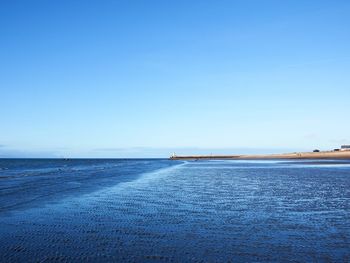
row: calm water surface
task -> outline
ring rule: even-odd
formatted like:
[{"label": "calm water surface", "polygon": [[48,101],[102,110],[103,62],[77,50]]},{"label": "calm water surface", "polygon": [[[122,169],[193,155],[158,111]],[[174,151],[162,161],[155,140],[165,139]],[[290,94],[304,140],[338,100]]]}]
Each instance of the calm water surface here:
[{"label": "calm water surface", "polygon": [[83,261],[98,262],[179,262],[350,262],[350,161],[213,161],[179,162],[164,160],[11,160],[2,159],[0,163],[0,255],[2,262],[79,262]]}]

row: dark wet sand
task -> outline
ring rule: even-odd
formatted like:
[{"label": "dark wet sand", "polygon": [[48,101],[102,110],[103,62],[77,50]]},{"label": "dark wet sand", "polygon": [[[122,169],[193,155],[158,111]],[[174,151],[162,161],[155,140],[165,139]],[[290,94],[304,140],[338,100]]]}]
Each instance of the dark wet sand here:
[{"label": "dark wet sand", "polygon": [[350,262],[350,163],[339,164],[330,162],[328,166],[310,163],[283,163],[271,161],[199,161],[185,163],[142,175],[129,181],[114,182],[110,186],[73,196],[68,196],[30,206],[0,213],[0,254],[3,262],[184,262]]}]

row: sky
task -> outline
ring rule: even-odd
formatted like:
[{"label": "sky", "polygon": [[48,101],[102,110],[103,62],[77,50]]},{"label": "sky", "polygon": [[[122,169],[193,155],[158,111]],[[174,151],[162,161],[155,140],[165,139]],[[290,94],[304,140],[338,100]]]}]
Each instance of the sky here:
[{"label": "sky", "polygon": [[222,1],[189,0],[165,1],[161,0],[79,1],[30,1],[2,0],[0,4],[0,157],[168,157],[173,151],[178,154],[201,153],[250,153],[294,151],[337,148],[342,144],[350,143],[350,15],[350,1],[295,0],[277,1],[266,0]]}]

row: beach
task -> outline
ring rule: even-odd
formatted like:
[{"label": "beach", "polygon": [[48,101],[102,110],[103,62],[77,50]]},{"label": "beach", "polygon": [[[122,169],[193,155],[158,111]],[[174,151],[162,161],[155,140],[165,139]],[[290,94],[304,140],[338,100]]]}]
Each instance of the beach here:
[{"label": "beach", "polygon": [[293,153],[273,154],[263,154],[255,155],[257,154],[245,155],[199,155],[177,156],[171,156],[170,159],[177,160],[184,160],[215,159],[226,159],[249,160],[260,160],[283,159],[350,159],[350,151],[322,151],[320,152],[297,152]]}]

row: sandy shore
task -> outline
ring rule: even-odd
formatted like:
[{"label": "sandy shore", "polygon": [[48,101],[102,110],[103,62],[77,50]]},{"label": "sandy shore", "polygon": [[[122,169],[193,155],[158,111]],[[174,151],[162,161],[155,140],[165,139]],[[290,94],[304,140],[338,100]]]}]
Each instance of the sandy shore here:
[{"label": "sandy shore", "polygon": [[294,153],[274,154],[252,155],[203,155],[181,156],[173,156],[169,159],[176,160],[191,160],[196,159],[194,160],[201,159],[241,159],[245,160],[256,159],[350,159],[350,151],[324,151],[320,152],[298,152]]}]

